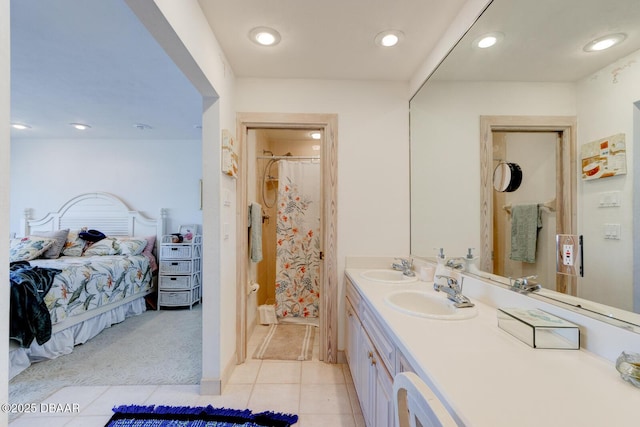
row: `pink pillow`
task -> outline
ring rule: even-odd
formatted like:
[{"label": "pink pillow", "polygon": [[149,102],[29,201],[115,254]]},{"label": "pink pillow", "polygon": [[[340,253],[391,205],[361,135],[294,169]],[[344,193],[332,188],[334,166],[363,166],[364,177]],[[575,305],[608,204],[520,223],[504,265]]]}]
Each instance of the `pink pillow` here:
[{"label": "pink pillow", "polygon": [[156,271],[158,267],[155,256],[154,257],[153,250],[155,246],[156,236],[154,235],[143,237],[148,241],[142,253],[146,257],[149,259],[151,270],[152,273]]}]

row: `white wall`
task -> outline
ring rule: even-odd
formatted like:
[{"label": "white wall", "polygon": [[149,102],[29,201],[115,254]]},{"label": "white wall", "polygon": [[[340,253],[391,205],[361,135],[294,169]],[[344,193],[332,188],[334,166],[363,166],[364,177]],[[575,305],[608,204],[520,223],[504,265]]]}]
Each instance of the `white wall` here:
[{"label": "white wall", "polygon": [[[579,296],[588,299],[632,311],[633,263],[633,190],[634,172],[632,167],[634,154],[633,103],[640,101],[640,50],[579,81],[577,85],[578,125],[578,146],[619,133],[625,133],[626,141],[628,174],[624,175],[589,181],[578,179],[579,201],[579,229],[585,238],[585,277],[578,282]],[[621,207],[599,208],[598,204],[602,192],[619,191],[621,195]],[[604,240],[604,223],[621,223],[622,240]]]},{"label": "white wall", "polygon": [[[204,190],[203,213],[203,305],[208,308],[203,311],[203,369],[200,391],[204,394],[219,394],[224,381],[235,364],[236,336],[236,236],[234,232],[238,218],[236,208],[236,180],[220,173],[221,129],[229,129],[235,134],[234,75],[214,34],[207,22],[197,0],[153,0],[162,17],[155,16],[153,11],[144,11],[144,15],[137,14],[149,28],[160,27],[154,36],[182,70],[204,96],[202,160]],[[223,239],[222,230],[226,223],[231,231],[228,239]],[[126,0],[130,3],[146,4],[145,0]],[[229,199],[229,206],[224,206],[222,196]]]},{"label": "white wall", "polygon": [[338,278],[339,348],[343,348],[344,332],[344,285],[343,281],[345,256],[396,256],[407,255],[409,251],[409,194],[408,111],[407,84],[398,82],[255,79],[242,79],[237,79],[236,106],[238,112],[322,113],[338,114],[338,225]]},{"label": "white wall", "polygon": [[[9,35],[10,21],[10,0],[0,0],[0,237],[0,264],[4,267],[0,269],[0,283],[9,283],[9,243],[8,238],[9,234],[9,205],[10,133],[10,39]],[[8,366],[9,338],[9,286],[5,286],[4,296],[0,299],[0,312],[2,316],[0,330],[0,366]],[[0,403],[8,403],[8,369],[0,369]],[[7,425],[8,421],[7,411],[3,411],[0,415],[0,425]]]},{"label": "white wall", "polygon": [[41,218],[49,212],[58,210],[66,201],[79,194],[98,191],[111,193],[120,198],[132,209],[141,211],[150,218],[159,218],[160,208],[168,208],[167,232],[177,232],[181,224],[202,224],[202,213],[200,206],[199,181],[202,177],[201,156],[201,142],[197,140],[55,140],[41,139],[37,140],[13,139],[11,147],[11,196],[10,217],[11,231],[20,235],[20,222],[25,208],[30,208],[34,219]]},{"label": "white wall", "polygon": [[[479,116],[484,115],[547,115],[570,116],[575,115],[575,93],[573,84],[550,83],[445,82],[432,81],[412,100],[412,156],[423,160],[424,167],[412,169],[412,192],[421,195],[422,204],[414,203],[412,207],[412,234],[423,238],[412,240],[412,253],[422,256],[436,256],[433,248],[444,247],[446,256],[464,256],[469,248],[480,248],[480,131]],[[427,141],[438,141],[438,144],[428,144]]]}]

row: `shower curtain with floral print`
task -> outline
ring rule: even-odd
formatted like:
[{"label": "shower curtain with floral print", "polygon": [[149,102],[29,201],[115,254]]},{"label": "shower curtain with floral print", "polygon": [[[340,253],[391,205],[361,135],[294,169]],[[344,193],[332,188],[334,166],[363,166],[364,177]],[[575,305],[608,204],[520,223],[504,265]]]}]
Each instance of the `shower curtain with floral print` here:
[{"label": "shower curtain with floral print", "polygon": [[278,317],[318,317],[319,310],[320,240],[320,164],[316,162],[280,160],[279,165],[278,204],[276,260],[276,313]]}]

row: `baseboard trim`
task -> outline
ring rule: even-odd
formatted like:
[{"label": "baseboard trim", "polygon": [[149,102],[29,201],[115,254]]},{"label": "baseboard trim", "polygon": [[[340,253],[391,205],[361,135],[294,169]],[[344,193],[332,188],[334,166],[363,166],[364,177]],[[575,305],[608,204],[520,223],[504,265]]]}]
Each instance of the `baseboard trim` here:
[{"label": "baseboard trim", "polygon": [[221,380],[217,379],[208,379],[202,378],[200,384],[200,395],[221,395],[222,388],[222,384]]},{"label": "baseboard trim", "polygon": [[346,356],[344,350],[338,350],[337,355],[337,363],[344,364],[348,363],[347,362]]}]

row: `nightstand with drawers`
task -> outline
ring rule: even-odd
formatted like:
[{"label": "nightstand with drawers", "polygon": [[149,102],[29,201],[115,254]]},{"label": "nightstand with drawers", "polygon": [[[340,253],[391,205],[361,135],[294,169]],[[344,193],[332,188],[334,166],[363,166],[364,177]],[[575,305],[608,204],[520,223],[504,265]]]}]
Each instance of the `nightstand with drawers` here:
[{"label": "nightstand with drawers", "polygon": [[192,307],[201,300],[201,289],[202,235],[194,235],[191,242],[173,243],[174,235],[165,235],[162,239],[159,255],[158,300],[157,308],[166,307]]}]

